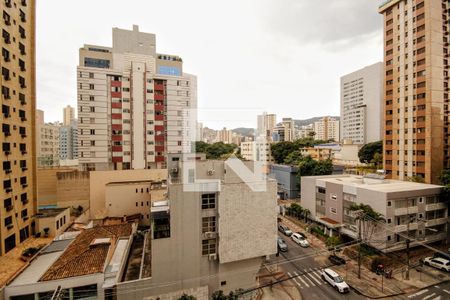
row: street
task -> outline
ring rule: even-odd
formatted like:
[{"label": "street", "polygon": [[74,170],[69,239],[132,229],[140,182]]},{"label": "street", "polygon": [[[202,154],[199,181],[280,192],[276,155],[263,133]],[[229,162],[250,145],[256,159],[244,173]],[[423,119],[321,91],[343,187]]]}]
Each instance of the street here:
[{"label": "street", "polygon": [[[321,249],[316,249],[312,247],[304,248],[293,242],[291,238],[279,233],[279,236],[285,241],[288,246],[288,252],[280,252],[280,256],[275,261],[280,261],[279,266],[289,277],[297,276],[289,281],[297,287],[302,296],[302,299],[322,300],[331,299],[364,299],[366,298],[357,294],[352,290],[346,294],[341,294],[333,288],[320,277],[320,264],[314,260],[316,250],[320,251]],[[339,274],[344,278],[345,278],[345,274]]]},{"label": "street", "polygon": [[395,300],[399,299],[407,300],[405,299],[416,300],[439,300],[450,299],[450,282],[446,282],[448,283],[444,283],[433,286],[414,292],[407,295],[404,295],[393,298]]}]

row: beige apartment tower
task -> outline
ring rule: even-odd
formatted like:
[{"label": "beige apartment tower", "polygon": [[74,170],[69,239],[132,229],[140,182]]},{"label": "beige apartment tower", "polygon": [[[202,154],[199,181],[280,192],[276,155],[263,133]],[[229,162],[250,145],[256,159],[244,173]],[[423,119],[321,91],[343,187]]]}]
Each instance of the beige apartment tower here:
[{"label": "beige apartment tower", "polygon": [[443,168],[449,167],[449,140],[448,123],[449,71],[448,10],[449,6],[448,1],[430,0],[391,0],[380,6],[379,10],[384,16],[384,121],[384,167],[388,176],[395,179],[405,180],[414,176],[422,176],[427,183],[437,183],[439,175]]},{"label": "beige apartment tower", "polygon": [[34,233],[34,222],[33,217],[36,211],[35,156],[35,42],[35,1],[27,0],[5,0],[0,2],[0,9],[2,13],[0,28],[2,34],[0,66],[2,71],[2,76],[0,77],[2,114],[0,116],[2,131],[0,135],[0,141],[2,145],[0,179],[2,185],[0,191],[1,202],[0,209],[0,255],[5,254]]},{"label": "beige apartment tower", "polygon": [[66,126],[70,126],[75,119],[75,108],[74,108],[69,105],[67,105],[67,106],[63,108],[63,125]]}]

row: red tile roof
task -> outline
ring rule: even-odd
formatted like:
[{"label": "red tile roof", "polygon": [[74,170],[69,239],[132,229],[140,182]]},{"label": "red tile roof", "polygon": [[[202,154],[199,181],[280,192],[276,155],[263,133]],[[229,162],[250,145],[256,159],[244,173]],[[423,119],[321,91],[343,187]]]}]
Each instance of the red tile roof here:
[{"label": "red tile roof", "polygon": [[[67,278],[103,272],[106,262],[107,264],[108,254],[110,246],[114,247],[116,240],[120,237],[132,235],[132,224],[121,224],[119,225],[103,226],[99,226],[82,231],[68,247],[52,266],[48,269],[40,279],[40,281],[47,281]],[[91,245],[94,240],[100,238],[111,238],[111,245],[107,244]]]}]

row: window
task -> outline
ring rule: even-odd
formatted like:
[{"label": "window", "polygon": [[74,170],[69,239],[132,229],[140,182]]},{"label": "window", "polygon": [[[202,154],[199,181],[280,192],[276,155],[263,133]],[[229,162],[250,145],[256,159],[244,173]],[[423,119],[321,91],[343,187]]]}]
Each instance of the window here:
[{"label": "window", "polygon": [[335,194],[330,194],[330,199],[333,200],[337,200],[337,195]]},{"label": "window", "polygon": [[214,209],[216,205],[215,206],[216,198],[216,194],[212,193],[208,193],[210,194],[202,194],[201,198],[202,200],[202,209]]},{"label": "window", "polygon": [[392,206],[392,202],[390,201],[388,201],[387,204],[387,206],[390,206],[388,207]]},{"label": "window", "polygon": [[102,59],[88,58],[87,56],[84,60],[84,63],[86,67],[103,68],[110,68],[110,61],[108,60]]},{"label": "window", "polygon": [[10,216],[4,219],[4,224],[6,227],[11,226],[13,225],[12,216]]},{"label": "window", "polygon": [[216,217],[214,216],[210,217],[206,217],[202,218],[202,233],[211,232],[215,232],[216,230]]},{"label": "window", "polygon": [[216,239],[208,239],[206,240],[202,240],[202,255],[216,254]]},{"label": "window", "polygon": [[337,209],[332,207],[330,207],[330,213],[337,214]]},{"label": "window", "polygon": [[322,187],[318,187],[317,190],[318,193],[325,194],[326,193],[326,189]]}]

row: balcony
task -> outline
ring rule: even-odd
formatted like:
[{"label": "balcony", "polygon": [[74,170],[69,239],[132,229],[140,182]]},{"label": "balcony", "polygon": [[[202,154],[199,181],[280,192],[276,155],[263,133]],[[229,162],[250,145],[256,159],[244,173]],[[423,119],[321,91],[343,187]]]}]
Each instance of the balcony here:
[{"label": "balcony", "polygon": [[446,218],[436,218],[438,219],[427,220],[426,224],[425,222],[426,227],[429,227],[439,225],[446,224],[448,219]]},{"label": "balcony", "polygon": [[166,97],[162,94],[154,94],[154,99],[157,100],[164,100],[165,98]]},{"label": "balcony", "polygon": [[155,92],[156,90],[160,91],[164,91],[164,85],[162,84],[155,84],[154,87]]},{"label": "balcony", "polygon": [[[408,229],[408,228],[407,224],[404,224],[400,225],[396,225],[394,229],[395,233],[407,231]],[[416,222],[414,223],[410,223],[409,226],[409,230],[417,230],[418,228],[418,223]]]},{"label": "balcony", "polygon": [[416,206],[411,206],[413,207],[396,208],[395,211],[395,215],[397,216],[411,214],[418,213],[418,207]]},{"label": "balcony", "polygon": [[439,202],[440,203],[428,204],[426,205],[425,208],[426,211],[430,211],[442,209],[445,209],[446,207],[445,203]]}]

